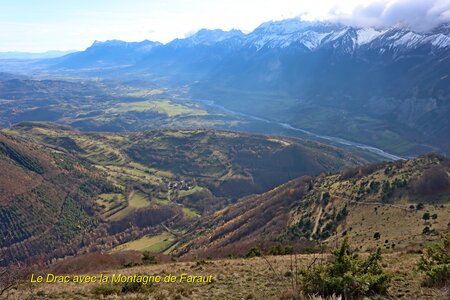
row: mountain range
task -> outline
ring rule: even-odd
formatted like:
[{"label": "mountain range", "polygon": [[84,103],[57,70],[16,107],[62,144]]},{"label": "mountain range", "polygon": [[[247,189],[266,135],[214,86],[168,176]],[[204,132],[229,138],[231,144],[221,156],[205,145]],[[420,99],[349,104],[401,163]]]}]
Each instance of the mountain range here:
[{"label": "mountain range", "polygon": [[123,78],[156,82],[164,86],[177,87],[188,86],[188,96],[194,99],[207,99],[232,110],[286,123],[307,130],[369,144],[399,155],[410,156],[432,151],[450,154],[450,124],[447,117],[450,112],[449,88],[450,84],[449,70],[450,24],[443,24],[429,32],[416,32],[400,26],[388,28],[360,28],[325,22],[305,22],[298,19],[265,22],[251,33],[245,34],[238,30],[227,31],[203,29],[184,39],[177,39],[165,44],[147,41],[131,43],[119,41],[96,42],[84,51],[74,53],[58,58],[39,62],[40,67],[55,73],[81,74],[119,79]]}]

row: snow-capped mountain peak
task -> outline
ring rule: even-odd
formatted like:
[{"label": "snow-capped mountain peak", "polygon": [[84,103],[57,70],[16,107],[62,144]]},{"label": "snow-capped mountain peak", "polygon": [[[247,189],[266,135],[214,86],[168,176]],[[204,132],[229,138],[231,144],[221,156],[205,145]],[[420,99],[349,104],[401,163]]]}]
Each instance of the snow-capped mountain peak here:
[{"label": "snow-capped mountain peak", "polygon": [[257,28],[251,33],[245,37],[244,45],[249,48],[255,48],[259,50],[266,48],[285,48],[291,46],[302,47],[307,49],[313,51],[319,48],[330,46],[334,48],[340,47],[345,45],[345,52],[355,51],[358,47],[379,47],[383,44],[388,48],[416,48],[428,44],[433,47],[444,48],[449,47],[450,43],[450,25],[445,23],[431,32],[425,33],[414,32],[399,25],[389,28],[380,29],[378,28],[357,28],[334,23],[324,22],[306,22],[296,18],[279,21],[272,21],[264,23]]},{"label": "snow-capped mountain peak", "polygon": [[229,31],[225,31],[220,29],[216,29],[212,30],[208,29],[201,29],[194,34],[184,39],[176,39],[168,44],[177,47],[189,46],[190,47],[198,45],[211,45],[227,40],[235,38],[240,38],[244,37],[244,33],[239,30],[233,29]]},{"label": "snow-capped mountain peak", "polygon": [[367,44],[371,42],[386,32],[388,30],[378,30],[368,27],[370,28],[361,28],[357,30],[357,39],[358,45],[362,45]]}]

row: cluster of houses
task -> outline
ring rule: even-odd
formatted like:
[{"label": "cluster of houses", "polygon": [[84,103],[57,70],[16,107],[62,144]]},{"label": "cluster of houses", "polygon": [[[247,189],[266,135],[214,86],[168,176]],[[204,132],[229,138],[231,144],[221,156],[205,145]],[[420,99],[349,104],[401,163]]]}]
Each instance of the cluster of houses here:
[{"label": "cluster of houses", "polygon": [[170,181],[166,183],[168,191],[169,190],[191,190],[194,186],[194,182],[193,182],[189,180],[173,180],[175,181]]}]

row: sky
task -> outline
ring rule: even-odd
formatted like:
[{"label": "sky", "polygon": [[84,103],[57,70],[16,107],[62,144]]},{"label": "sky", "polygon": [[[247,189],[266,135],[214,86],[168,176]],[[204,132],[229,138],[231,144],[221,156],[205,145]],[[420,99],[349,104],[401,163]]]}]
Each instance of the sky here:
[{"label": "sky", "polygon": [[253,0],[0,0],[0,52],[14,51],[31,52],[41,52],[53,50],[85,49],[96,40],[118,39],[128,41],[140,41],[146,39],[167,43],[175,38],[183,38],[202,28],[214,29],[219,28],[224,30],[239,29],[245,32],[250,32],[262,23],[267,21],[298,17],[307,20],[329,20],[357,26],[371,26],[382,27],[401,23],[419,31],[426,31],[444,22],[450,22],[450,0],[261,0],[257,1]]}]

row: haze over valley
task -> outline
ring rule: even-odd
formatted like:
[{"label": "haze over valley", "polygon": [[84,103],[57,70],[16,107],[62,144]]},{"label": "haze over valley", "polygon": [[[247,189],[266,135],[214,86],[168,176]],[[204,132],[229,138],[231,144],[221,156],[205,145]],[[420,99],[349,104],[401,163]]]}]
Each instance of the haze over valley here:
[{"label": "haze over valley", "polygon": [[[41,121],[58,121],[84,130],[111,131],[133,131],[162,126],[214,126],[239,130],[296,135],[279,128],[273,132],[265,127],[265,119],[322,135],[335,137],[378,148],[397,156],[409,157],[433,151],[448,155],[449,126],[447,119],[449,109],[448,89],[449,83],[448,70],[449,24],[443,24],[429,32],[415,32],[398,26],[380,29],[351,27],[327,22],[306,22],[295,19],[263,23],[248,35],[239,31],[201,30],[186,39],[178,39],[166,44],[148,41],[130,43],[121,41],[96,42],[84,51],[72,53],[58,58],[34,61],[7,61],[1,67],[6,72],[23,68],[24,73],[35,78],[19,78],[14,81],[2,79],[2,97],[7,105],[1,120],[4,126],[22,120],[36,107],[20,101],[30,101],[28,94],[43,86],[58,99],[49,99],[36,105],[44,105],[48,115],[38,109],[34,118]],[[75,87],[84,95],[76,101],[84,100],[88,97],[107,97],[113,102],[130,101],[134,106],[112,114],[102,110],[106,120],[89,120],[89,113],[98,114],[99,101],[83,103],[84,115],[80,107],[68,109],[55,104]],[[185,111],[190,117],[189,123],[160,122],[160,118],[136,118],[129,114],[162,113],[155,107],[168,100],[182,105],[199,106],[204,110],[214,110],[219,116],[208,117]],[[72,81],[72,87],[55,89],[51,86],[68,80]],[[82,85],[88,85],[91,91],[74,86],[82,80]],[[74,113],[78,113],[84,119],[77,122]],[[148,105],[149,100],[155,101],[156,105]],[[48,80],[36,82],[37,77]],[[244,119],[235,123],[228,120]],[[41,89],[41,96],[48,97]],[[217,112],[218,106],[225,108]]]},{"label": "haze over valley", "polygon": [[[336,299],[388,298],[447,299],[450,281],[448,244],[450,239],[450,49],[450,2],[437,0],[419,4],[413,1],[385,0],[342,4],[329,0],[326,12],[313,3],[303,5],[299,17],[287,12],[298,4],[288,0],[256,10],[247,20],[215,20],[191,18],[219,8],[215,3],[187,6],[182,0],[176,8],[171,2],[137,3],[129,6],[113,1],[107,11],[86,8],[84,3],[76,10],[50,5],[48,11],[61,11],[60,17],[23,14],[20,25],[6,18],[0,27],[12,29],[16,36],[4,36],[0,61],[0,296],[9,299],[39,298],[70,299],[311,299]],[[74,285],[37,285],[28,280],[30,274],[173,274],[212,276],[213,282],[152,285],[130,283]],[[95,40],[84,50],[49,49],[59,37],[63,49],[75,49],[93,35],[134,39]],[[64,38],[59,32],[73,25],[75,17],[88,22]],[[169,24],[162,16],[179,18],[190,32],[183,35],[175,23]],[[225,29],[190,29],[184,17],[194,24],[214,24]],[[28,36],[23,29],[35,24],[37,37]],[[160,32],[145,27],[153,21]],[[4,7],[7,13],[20,4]],[[242,30],[233,28],[230,24],[242,24]],[[139,10],[145,5],[149,18]],[[99,0],[91,5],[105,7]],[[224,17],[230,7],[223,5]]]}]

